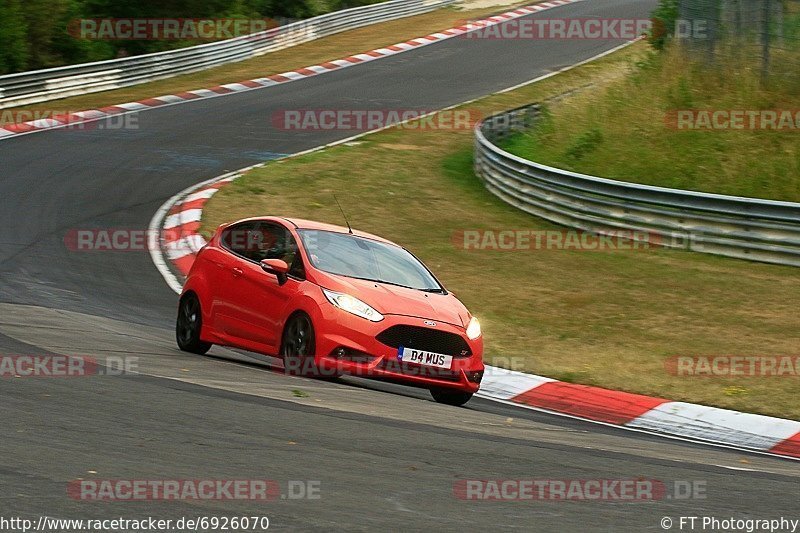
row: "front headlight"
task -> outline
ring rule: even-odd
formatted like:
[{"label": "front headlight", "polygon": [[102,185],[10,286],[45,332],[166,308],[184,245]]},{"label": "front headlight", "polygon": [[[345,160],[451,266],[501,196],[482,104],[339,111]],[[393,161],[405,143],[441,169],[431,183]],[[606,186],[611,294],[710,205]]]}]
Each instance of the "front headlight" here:
[{"label": "front headlight", "polygon": [[330,303],[339,308],[345,311],[374,322],[380,322],[384,317],[380,313],[365,303],[350,295],[329,290],[323,288],[322,291]]},{"label": "front headlight", "polygon": [[466,330],[466,334],[470,340],[474,340],[480,337],[482,333],[480,324],[478,320],[473,316],[468,325]]}]

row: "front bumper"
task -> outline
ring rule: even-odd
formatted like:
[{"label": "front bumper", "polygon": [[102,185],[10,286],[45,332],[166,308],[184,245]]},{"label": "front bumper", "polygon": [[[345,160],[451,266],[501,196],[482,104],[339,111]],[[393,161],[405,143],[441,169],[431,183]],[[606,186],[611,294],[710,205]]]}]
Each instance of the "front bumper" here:
[{"label": "front bumper", "polygon": [[[322,372],[347,374],[363,377],[389,380],[420,387],[458,390],[473,393],[478,391],[484,370],[482,359],[483,351],[482,336],[475,340],[468,339],[463,328],[444,323],[428,326],[425,319],[387,314],[381,322],[372,322],[332,307],[315,323],[316,347],[315,365]],[[398,348],[378,341],[376,337],[393,326],[411,326],[460,336],[469,348],[469,355],[446,353],[453,356],[451,368],[443,369],[398,361]],[[432,346],[427,347],[422,345],[412,346],[405,347],[440,353]]]}]

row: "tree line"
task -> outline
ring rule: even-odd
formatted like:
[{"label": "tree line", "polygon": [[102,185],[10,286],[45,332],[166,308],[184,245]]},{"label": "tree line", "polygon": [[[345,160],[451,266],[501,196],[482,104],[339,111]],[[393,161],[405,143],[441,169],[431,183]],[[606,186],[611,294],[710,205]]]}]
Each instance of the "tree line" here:
[{"label": "tree line", "polygon": [[190,41],[124,41],[80,39],[70,33],[69,28],[81,19],[123,18],[192,18],[196,19],[219,18],[258,18],[295,19],[306,18],[345,8],[374,3],[382,0],[0,0],[0,74],[4,74],[155,52],[195,44]]}]

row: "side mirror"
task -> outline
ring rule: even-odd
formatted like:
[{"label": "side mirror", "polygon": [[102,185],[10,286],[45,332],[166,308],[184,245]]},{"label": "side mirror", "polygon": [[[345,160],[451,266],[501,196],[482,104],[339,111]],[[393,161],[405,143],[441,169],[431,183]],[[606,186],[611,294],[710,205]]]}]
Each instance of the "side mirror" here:
[{"label": "side mirror", "polygon": [[268,273],[273,274],[277,277],[279,284],[282,285],[287,282],[289,267],[285,261],[278,259],[266,259],[261,261],[260,265],[263,270]]}]

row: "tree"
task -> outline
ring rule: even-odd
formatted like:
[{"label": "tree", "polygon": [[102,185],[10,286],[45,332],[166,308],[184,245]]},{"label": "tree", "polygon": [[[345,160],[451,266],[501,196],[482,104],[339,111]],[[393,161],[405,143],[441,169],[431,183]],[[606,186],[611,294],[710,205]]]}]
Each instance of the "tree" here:
[{"label": "tree", "polygon": [[29,51],[27,37],[27,24],[23,13],[21,0],[0,0],[0,43],[4,43],[0,47],[0,74],[25,70],[28,64]]},{"label": "tree", "polygon": [[653,47],[662,51],[669,37],[673,36],[678,18],[679,5],[678,0],[660,0],[659,6],[654,11],[652,15],[653,29],[649,36],[649,40]]},{"label": "tree", "polygon": [[80,39],[68,30],[82,19],[111,18],[133,19],[142,18],[171,18],[282,17],[293,19],[304,18],[347,7],[374,3],[380,0],[0,0],[0,74],[92,61],[111,59],[120,55],[128,56],[170,49],[195,44],[191,41],[153,40],[96,40]]},{"label": "tree", "polygon": [[53,40],[56,35],[66,31],[63,17],[68,9],[70,0],[25,0],[23,7],[27,28],[27,40],[29,47],[29,68],[43,68],[58,65],[62,63],[60,55],[52,46]]}]

